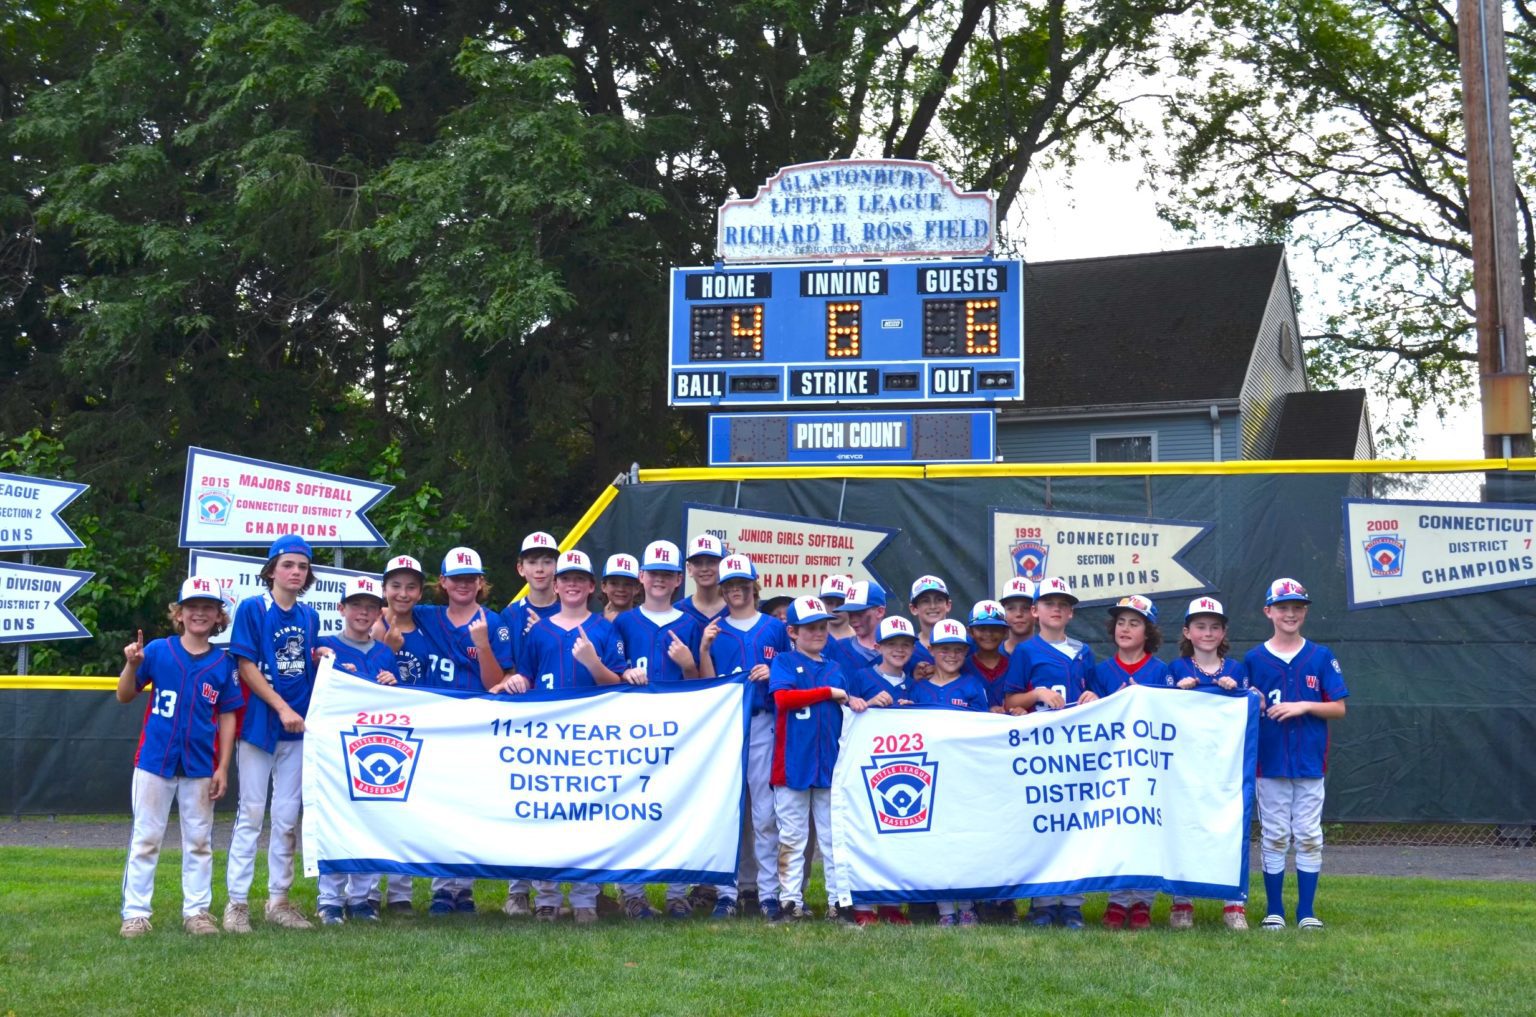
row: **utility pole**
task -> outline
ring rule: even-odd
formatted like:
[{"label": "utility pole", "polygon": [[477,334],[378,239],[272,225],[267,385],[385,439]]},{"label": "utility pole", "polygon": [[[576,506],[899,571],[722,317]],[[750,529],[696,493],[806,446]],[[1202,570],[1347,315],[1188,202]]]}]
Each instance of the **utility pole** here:
[{"label": "utility pole", "polygon": [[1509,105],[1508,71],[1501,0],[1458,0],[1458,31],[1467,145],[1470,226],[1472,237],[1477,334],[1483,416],[1484,453],[1488,458],[1531,457],[1533,449],[1531,391],[1524,332]]}]

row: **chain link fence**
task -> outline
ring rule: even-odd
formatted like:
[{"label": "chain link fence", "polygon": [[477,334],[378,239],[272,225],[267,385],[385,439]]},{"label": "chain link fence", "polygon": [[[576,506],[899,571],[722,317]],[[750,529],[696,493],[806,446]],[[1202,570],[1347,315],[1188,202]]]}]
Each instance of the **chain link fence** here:
[{"label": "chain link fence", "polygon": [[1485,847],[1531,848],[1536,845],[1536,826],[1506,826],[1436,823],[1410,824],[1397,823],[1363,824],[1325,824],[1325,842],[1334,845],[1369,846]]}]

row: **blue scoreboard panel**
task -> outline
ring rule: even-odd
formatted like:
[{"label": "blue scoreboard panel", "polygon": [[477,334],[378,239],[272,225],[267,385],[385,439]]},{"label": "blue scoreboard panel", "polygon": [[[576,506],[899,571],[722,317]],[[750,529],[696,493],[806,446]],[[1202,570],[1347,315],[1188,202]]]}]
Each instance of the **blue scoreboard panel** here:
[{"label": "blue scoreboard panel", "polygon": [[722,407],[797,404],[859,404],[1017,400],[1023,398],[1023,315],[1021,262],[989,259],[972,261],[898,262],[676,269],[672,271],[669,405]]}]

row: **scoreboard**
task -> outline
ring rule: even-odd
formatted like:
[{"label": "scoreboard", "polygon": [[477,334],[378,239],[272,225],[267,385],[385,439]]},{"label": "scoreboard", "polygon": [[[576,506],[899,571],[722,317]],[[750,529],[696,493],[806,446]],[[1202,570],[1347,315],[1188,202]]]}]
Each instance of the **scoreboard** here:
[{"label": "scoreboard", "polygon": [[738,406],[1002,401],[1023,399],[1023,318],[1021,262],[992,259],[673,269],[671,285],[669,404],[675,406]]}]

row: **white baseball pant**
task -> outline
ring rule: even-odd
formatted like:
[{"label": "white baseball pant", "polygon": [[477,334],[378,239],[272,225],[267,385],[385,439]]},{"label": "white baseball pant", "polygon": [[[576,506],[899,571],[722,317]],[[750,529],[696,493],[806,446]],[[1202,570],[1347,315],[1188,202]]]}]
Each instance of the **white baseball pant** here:
[{"label": "white baseball pant", "polygon": [[149,917],[157,863],[173,800],[176,805],[181,830],[183,917],[209,910],[211,904],[213,803],[208,796],[210,779],[184,777],[164,778],[135,767],[133,773],[132,794],[133,820],[132,837],[123,879],[122,918]]}]

